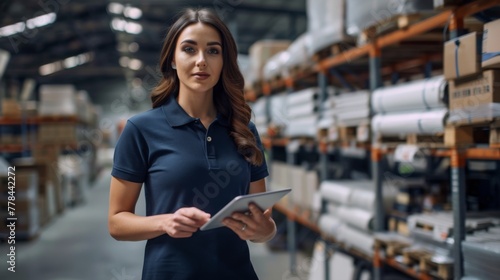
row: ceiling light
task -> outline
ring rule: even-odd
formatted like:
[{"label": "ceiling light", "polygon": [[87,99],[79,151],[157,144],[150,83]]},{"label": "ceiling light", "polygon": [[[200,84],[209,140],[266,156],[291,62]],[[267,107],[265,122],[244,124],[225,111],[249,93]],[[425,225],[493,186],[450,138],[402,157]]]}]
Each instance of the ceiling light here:
[{"label": "ceiling light", "polygon": [[75,67],[91,61],[93,58],[93,54],[89,52],[85,53],[83,53],[75,56],[69,57],[65,59],[46,64],[39,67],[39,73],[42,75],[48,75],[64,69],[67,69]]},{"label": "ceiling light", "polygon": [[141,69],[142,65],[142,61],[138,59],[131,59],[129,62],[128,67],[133,70],[137,70]]},{"label": "ceiling light", "polygon": [[125,9],[123,11],[124,16],[125,16],[132,19],[139,19],[142,15],[142,10],[138,8],[128,6],[130,7],[125,7]]},{"label": "ceiling light", "polygon": [[122,4],[114,2],[110,2],[108,6],[108,10],[110,13],[117,14],[121,14],[123,12],[124,6]]},{"label": "ceiling light", "polygon": [[120,66],[124,67],[128,67],[130,59],[128,57],[124,56],[122,57],[120,57],[119,62]]},{"label": "ceiling light", "polygon": [[31,29],[33,28],[45,26],[52,23],[56,20],[56,14],[52,12],[53,13],[50,13],[43,15],[27,20],[26,25],[27,23],[27,27]]},{"label": "ceiling light", "polygon": [[62,63],[60,61],[56,61],[58,62],[55,62],[43,65],[40,68],[39,66],[39,71],[40,75],[46,76],[59,71],[63,69]]},{"label": "ceiling light", "polygon": [[128,47],[128,51],[131,51],[129,52],[134,53],[138,51],[139,49],[139,44],[137,42],[133,42],[129,44]]},{"label": "ceiling light", "polygon": [[132,22],[127,22],[127,23],[124,30],[128,33],[133,34],[140,34],[142,31],[142,25],[138,23]]},{"label": "ceiling light", "polygon": [[24,22],[20,22],[15,24],[10,25],[0,28],[0,35],[4,37],[10,36],[19,33],[24,32],[25,28],[25,24]]},{"label": "ceiling light", "polygon": [[26,20],[26,22],[20,22],[0,28],[0,37],[5,37],[24,32],[26,28],[33,29],[39,27],[45,26],[52,23],[56,21],[57,15],[54,13],[50,13],[33,18]]}]

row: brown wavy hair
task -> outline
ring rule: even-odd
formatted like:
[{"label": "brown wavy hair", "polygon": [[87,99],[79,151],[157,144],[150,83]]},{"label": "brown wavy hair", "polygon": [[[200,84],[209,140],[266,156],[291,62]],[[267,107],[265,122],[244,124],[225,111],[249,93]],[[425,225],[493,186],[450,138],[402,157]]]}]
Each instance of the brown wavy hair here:
[{"label": "brown wavy hair", "polygon": [[251,109],[245,101],[243,92],[244,84],[244,80],[237,63],[237,47],[233,37],[227,27],[218,17],[214,12],[208,9],[186,9],[180,15],[170,28],[165,38],[160,58],[160,68],[162,77],[157,86],[152,90],[151,97],[153,108],[161,106],[168,98],[171,94],[175,94],[179,89],[179,80],[176,73],[171,67],[178,38],[183,29],[192,24],[200,22],[211,26],[217,30],[222,40],[223,68],[218,82],[214,87],[213,99],[217,112],[230,120],[230,135],[236,144],[239,153],[243,155],[247,161],[255,165],[260,165],[263,161],[263,154],[257,145],[257,141],[248,126],[251,118]]}]

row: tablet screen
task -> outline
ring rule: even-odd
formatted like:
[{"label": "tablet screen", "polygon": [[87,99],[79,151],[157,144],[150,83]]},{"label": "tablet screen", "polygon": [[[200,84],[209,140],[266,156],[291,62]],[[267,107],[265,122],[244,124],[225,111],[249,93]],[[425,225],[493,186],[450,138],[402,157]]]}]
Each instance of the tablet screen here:
[{"label": "tablet screen", "polygon": [[283,189],[281,190],[264,192],[246,195],[238,196],[232,200],[216,214],[205,224],[199,230],[206,230],[220,227],[224,226],[222,222],[224,218],[229,217],[235,212],[241,212],[243,213],[249,211],[248,205],[253,202],[262,210],[270,208],[284,196],[289,193],[292,189]]}]

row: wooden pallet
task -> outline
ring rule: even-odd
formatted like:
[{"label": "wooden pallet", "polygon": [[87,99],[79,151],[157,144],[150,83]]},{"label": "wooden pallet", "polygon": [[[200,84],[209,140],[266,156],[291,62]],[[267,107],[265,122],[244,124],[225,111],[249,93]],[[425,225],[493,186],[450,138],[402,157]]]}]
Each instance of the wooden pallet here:
[{"label": "wooden pallet", "polygon": [[495,120],[490,120],[480,123],[452,126],[454,125],[450,125],[446,126],[445,131],[445,138],[444,140],[446,145],[451,147],[456,146],[473,146],[476,144],[487,144],[493,148],[500,148],[500,119],[493,119]]},{"label": "wooden pallet", "polygon": [[381,144],[388,146],[395,146],[403,144],[414,145],[422,147],[437,148],[445,147],[444,138],[444,134],[439,133],[434,135],[425,135],[409,134],[400,137],[396,136],[386,136],[378,135],[376,138],[376,143]]},{"label": "wooden pallet", "polygon": [[453,277],[453,263],[451,262],[437,262],[435,257],[425,257],[420,260],[419,265],[419,269],[423,272],[425,272],[440,279],[452,279]]},{"label": "wooden pallet", "polygon": [[370,136],[371,130],[369,125],[362,125],[358,126],[346,127],[339,126],[338,129],[338,139],[343,143],[350,143],[354,142],[359,143],[363,143],[370,142]]},{"label": "wooden pallet", "polygon": [[414,13],[416,14],[398,15],[394,16],[390,18],[380,21],[375,25],[369,26],[358,35],[357,42],[358,47],[367,43],[373,42],[376,37],[392,32],[399,29],[405,29],[415,23],[420,21],[425,18],[429,16],[423,13]]},{"label": "wooden pallet", "polygon": [[329,57],[338,55],[345,51],[350,49],[355,48],[355,44],[353,42],[345,41],[346,42],[342,42],[334,44],[323,49],[314,54],[312,58],[314,62],[318,62],[324,59]]},{"label": "wooden pallet", "polygon": [[394,240],[388,240],[377,238],[375,238],[375,249],[382,250],[385,254],[386,257],[394,257],[398,255],[402,255],[403,251],[403,249],[407,248],[412,245],[408,242],[407,242],[400,240],[392,239]]}]

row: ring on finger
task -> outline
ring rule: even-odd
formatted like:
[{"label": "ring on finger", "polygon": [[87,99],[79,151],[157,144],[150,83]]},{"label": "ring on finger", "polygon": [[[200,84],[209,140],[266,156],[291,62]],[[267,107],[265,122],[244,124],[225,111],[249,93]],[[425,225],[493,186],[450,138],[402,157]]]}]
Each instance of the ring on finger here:
[{"label": "ring on finger", "polygon": [[243,231],[245,231],[247,227],[247,224],[244,223],[241,229]]}]

